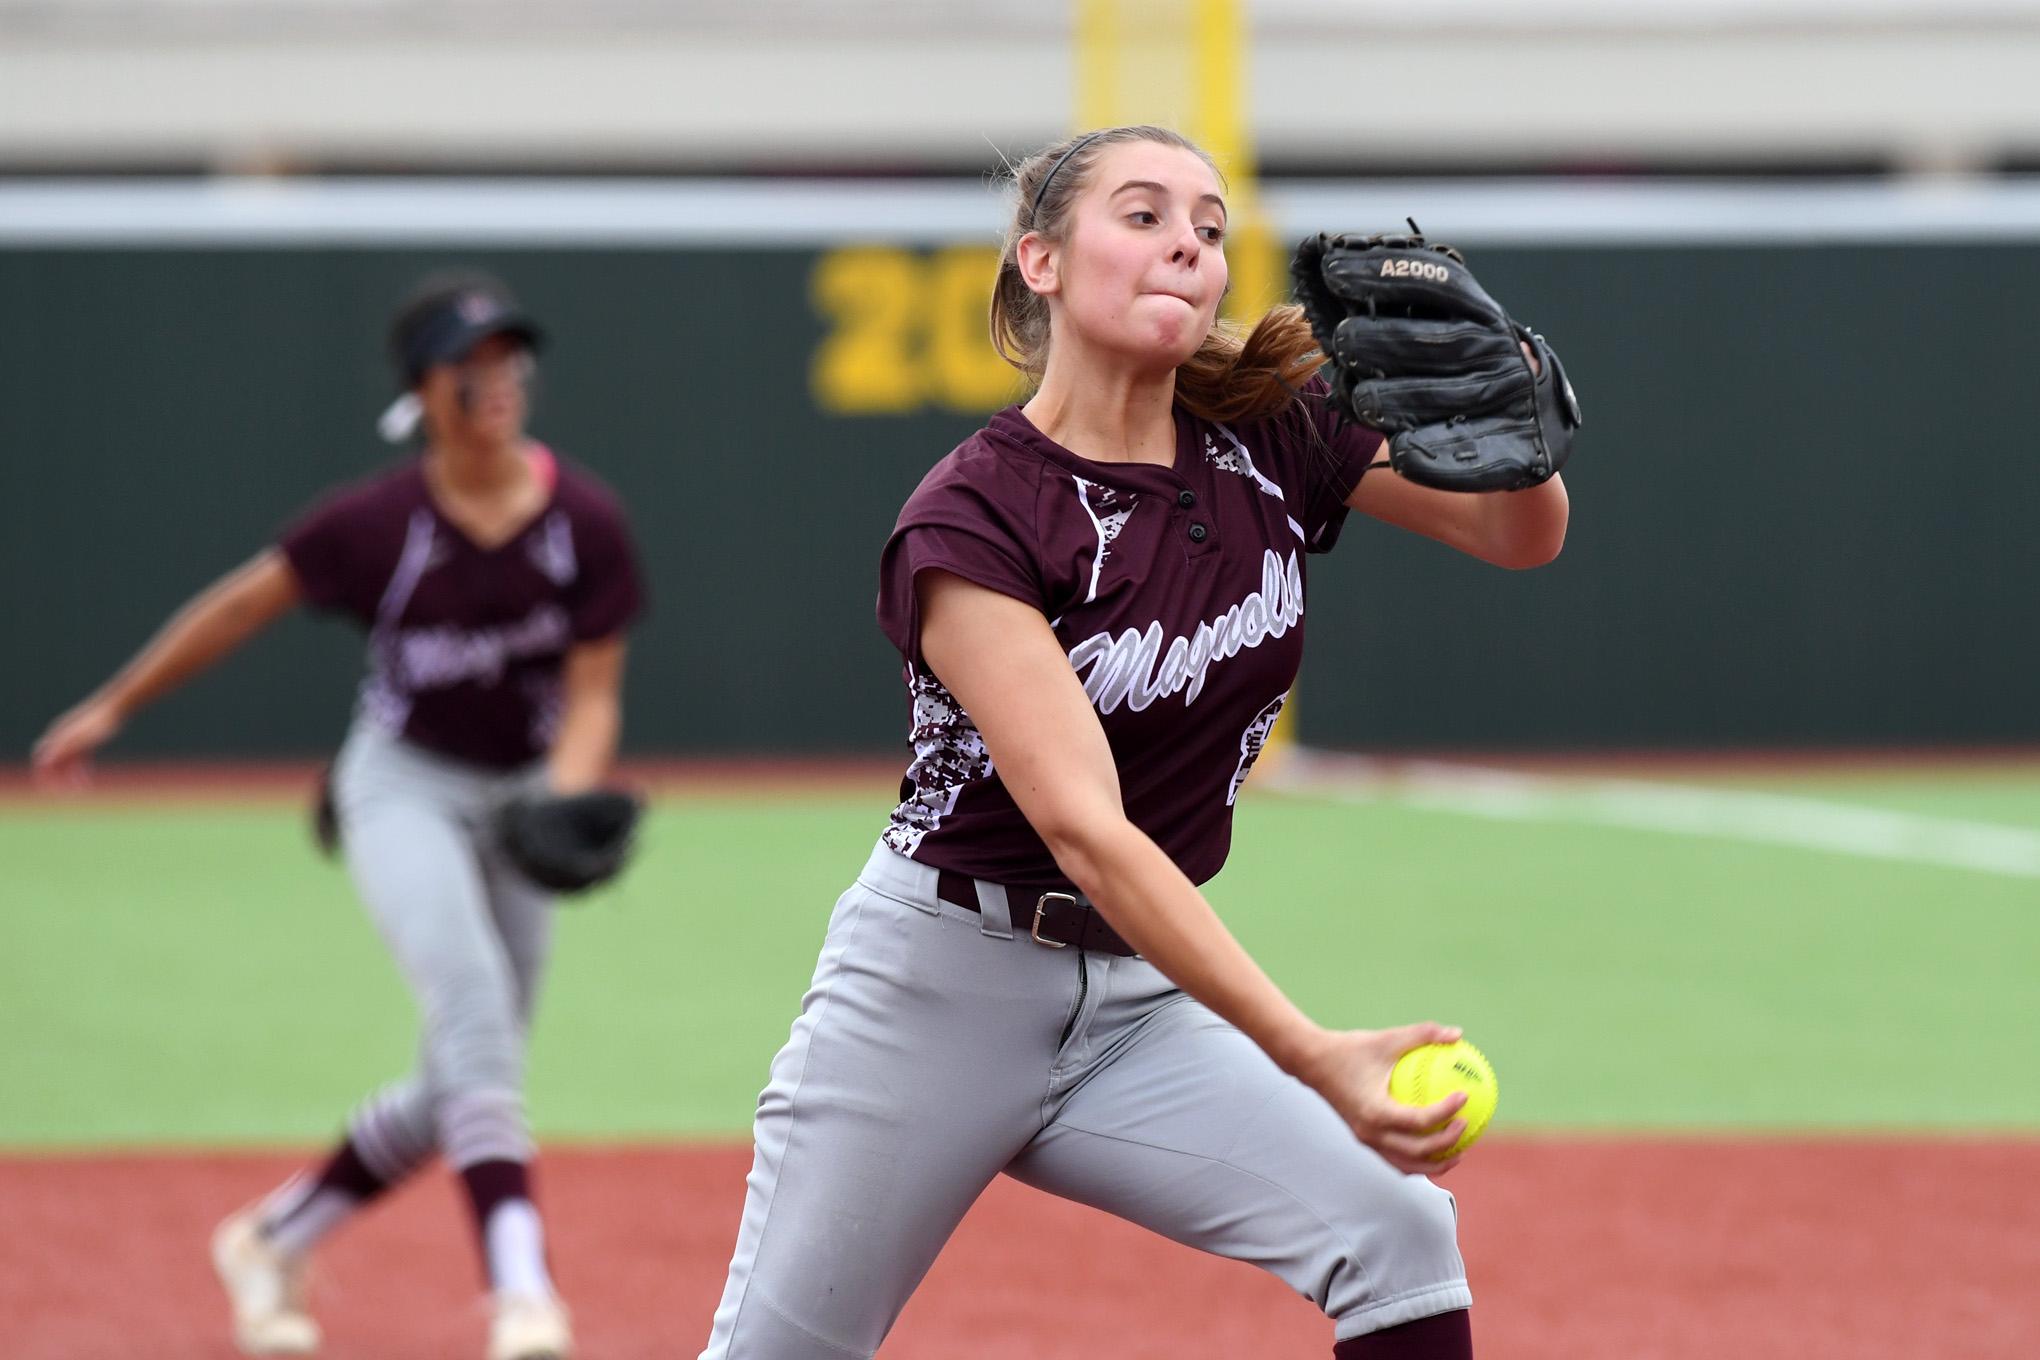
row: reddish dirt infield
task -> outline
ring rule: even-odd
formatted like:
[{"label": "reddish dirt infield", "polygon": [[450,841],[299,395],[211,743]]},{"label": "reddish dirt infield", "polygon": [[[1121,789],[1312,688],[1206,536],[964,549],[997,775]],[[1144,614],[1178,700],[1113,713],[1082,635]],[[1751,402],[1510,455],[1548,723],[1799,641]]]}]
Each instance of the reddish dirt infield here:
[{"label": "reddish dirt infield", "polygon": [[[1865,1360],[1916,1356],[2027,1357],[2040,1351],[2040,1141],[1516,1139],[1487,1146],[1452,1176],[1476,1298],[1475,1332],[1483,1357],[1679,1360],[1735,1356]],[[1200,1256],[1088,1211],[1001,1181],[971,1215],[882,1352],[895,1360],[1329,1355],[1329,1328],[1309,1306],[1251,1268]],[[0,1325],[15,1360],[231,1357],[203,1245],[214,1218],[290,1171],[296,1160],[272,1155],[137,1155],[0,1159]],[[735,1226],[747,1149],[556,1150],[540,1166],[560,1280],[576,1310],[584,1360],[692,1357],[704,1337]],[[345,1230],[322,1256],[316,1299],[332,1360],[417,1360],[480,1355],[483,1319],[467,1230],[448,1176],[434,1174]]]}]

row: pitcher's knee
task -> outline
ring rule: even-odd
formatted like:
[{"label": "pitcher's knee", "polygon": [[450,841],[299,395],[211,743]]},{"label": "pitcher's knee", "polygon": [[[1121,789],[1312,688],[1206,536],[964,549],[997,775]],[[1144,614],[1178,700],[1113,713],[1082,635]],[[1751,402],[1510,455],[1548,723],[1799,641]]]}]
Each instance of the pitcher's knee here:
[{"label": "pitcher's knee", "polygon": [[1336,1324],[1341,1339],[1470,1304],[1463,1262],[1458,1249],[1456,1205],[1451,1195],[1423,1177],[1397,1176],[1379,1183],[1363,1203],[1352,1205],[1337,1258],[1325,1275],[1325,1296],[1317,1301]]}]

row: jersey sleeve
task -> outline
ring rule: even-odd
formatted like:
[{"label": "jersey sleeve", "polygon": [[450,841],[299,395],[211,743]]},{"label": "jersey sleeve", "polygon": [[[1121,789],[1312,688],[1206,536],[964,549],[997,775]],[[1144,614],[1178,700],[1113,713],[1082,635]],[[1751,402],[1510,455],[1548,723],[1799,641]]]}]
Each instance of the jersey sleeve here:
[{"label": "jersey sleeve", "polygon": [[1369,464],[1379,455],[1384,439],[1381,433],[1340,417],[1331,401],[1329,385],[1320,377],[1313,377],[1305,387],[1300,401],[1302,419],[1287,422],[1290,458],[1300,464],[1305,491],[1302,521],[1307,553],[1329,552],[1336,543],[1348,513],[1345,502],[1358,485]]},{"label": "jersey sleeve", "polygon": [[1036,487],[1032,481],[1009,470],[985,469],[989,459],[977,464],[944,461],[909,499],[881,556],[877,617],[881,630],[909,662],[920,665],[920,617],[916,582],[923,572],[940,569],[1045,611],[1046,590],[1033,520]]},{"label": "jersey sleeve", "polygon": [[288,561],[305,601],[314,609],[346,613],[364,621],[373,618],[374,600],[362,597],[370,574],[362,558],[365,547],[355,513],[360,495],[343,493],[326,497],[306,509],[279,534],[276,544]]},{"label": "jersey sleeve", "polygon": [[580,569],[570,601],[572,635],[577,642],[592,641],[620,634],[640,617],[645,607],[645,589],[639,560],[628,522],[619,504],[605,494],[591,497],[579,528],[577,551]]}]

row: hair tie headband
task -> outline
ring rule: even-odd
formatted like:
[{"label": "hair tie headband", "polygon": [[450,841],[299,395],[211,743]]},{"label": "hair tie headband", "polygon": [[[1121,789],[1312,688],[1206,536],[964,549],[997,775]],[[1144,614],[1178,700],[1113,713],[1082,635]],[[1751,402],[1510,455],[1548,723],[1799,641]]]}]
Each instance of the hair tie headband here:
[{"label": "hair tie headband", "polygon": [[1073,155],[1105,133],[1103,129],[1086,135],[1071,145],[1053,164],[1037,188],[1030,216],[1030,230],[1038,219],[1042,203],[1048,188],[1062,167]]}]

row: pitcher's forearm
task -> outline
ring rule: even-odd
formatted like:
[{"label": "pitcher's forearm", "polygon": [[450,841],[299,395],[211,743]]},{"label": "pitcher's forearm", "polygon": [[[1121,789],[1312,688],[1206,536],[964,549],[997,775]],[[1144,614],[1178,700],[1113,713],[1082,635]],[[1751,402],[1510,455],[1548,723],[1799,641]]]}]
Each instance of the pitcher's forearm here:
[{"label": "pitcher's forearm", "polygon": [[1561,477],[1556,473],[1548,481],[1519,491],[1487,494],[1482,500],[1496,561],[1517,568],[1541,566],[1555,559],[1563,547],[1569,518],[1569,500]]}]

